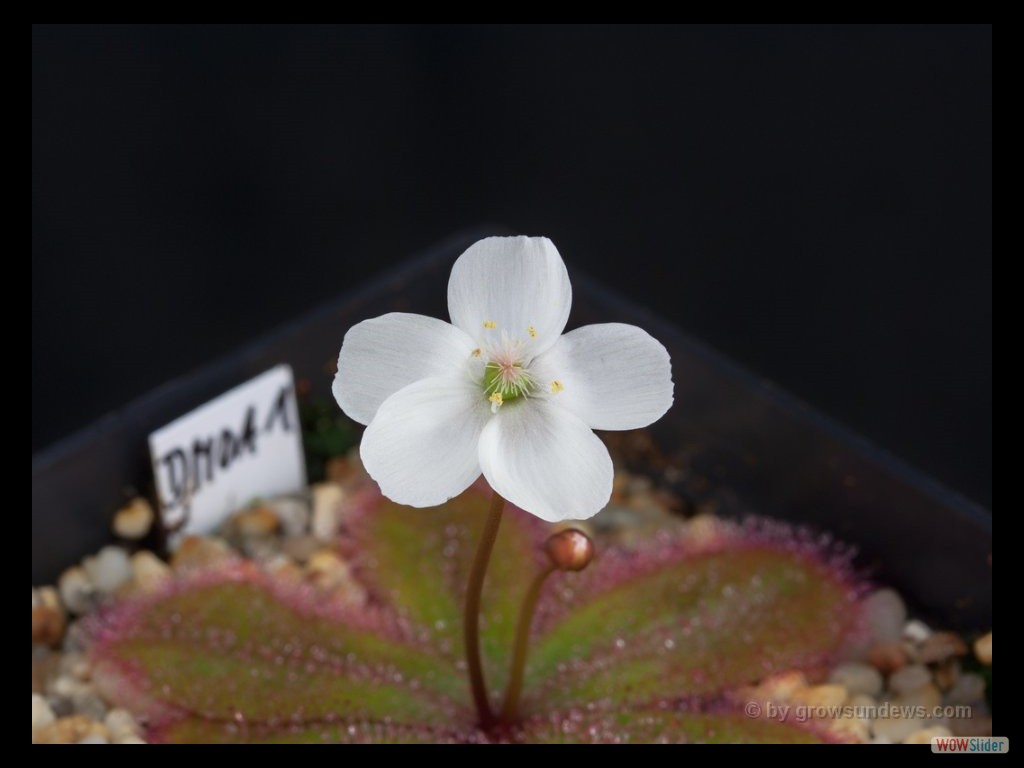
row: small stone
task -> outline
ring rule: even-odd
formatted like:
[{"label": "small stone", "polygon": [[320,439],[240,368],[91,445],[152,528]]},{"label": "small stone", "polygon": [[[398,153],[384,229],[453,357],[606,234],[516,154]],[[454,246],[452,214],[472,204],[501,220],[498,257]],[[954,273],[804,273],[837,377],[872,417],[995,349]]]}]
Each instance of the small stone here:
[{"label": "small stone", "polygon": [[233,518],[233,524],[240,535],[244,537],[266,537],[274,535],[279,529],[281,524],[276,512],[268,506],[263,505],[236,513]]},{"label": "small stone", "polygon": [[362,486],[369,479],[360,460],[358,448],[354,448],[344,456],[330,458],[325,465],[325,479],[329,482],[337,484],[347,491],[353,491]]},{"label": "small stone", "polygon": [[305,563],[324,545],[316,538],[309,535],[301,535],[303,536],[290,537],[283,540],[282,545],[282,552],[293,560],[299,563]]},{"label": "small stone", "polygon": [[84,623],[80,622],[71,622],[68,626],[66,630],[62,646],[63,653],[76,652],[82,652],[89,648],[93,643],[90,631],[85,628]]},{"label": "small stone", "polygon": [[876,718],[872,722],[872,729],[875,739],[884,739],[888,741],[881,743],[900,743],[910,735],[926,727],[925,720],[918,718],[907,718],[897,715]]},{"label": "small stone", "polygon": [[848,697],[848,691],[844,686],[837,684],[823,684],[809,687],[800,692],[796,697],[797,701],[811,708],[825,710],[838,707],[845,703]]},{"label": "small stone", "polygon": [[61,603],[59,594],[56,588],[52,586],[44,586],[34,591],[34,602],[33,607],[39,606],[43,606],[61,609],[63,608]]},{"label": "small stone", "polygon": [[284,537],[296,537],[308,534],[310,522],[310,512],[309,503],[305,498],[282,497],[269,501],[268,505],[273,509],[279,519]]},{"label": "small stone", "polygon": [[87,682],[91,681],[91,673],[92,667],[86,655],[81,652],[68,652],[63,654],[59,666],[60,674],[66,674],[78,681]]},{"label": "small stone", "polygon": [[668,489],[658,489],[653,492],[654,501],[667,513],[666,519],[676,519],[688,509],[688,502]]},{"label": "small stone", "polygon": [[929,681],[925,684],[913,690],[898,694],[891,702],[897,706],[918,708],[922,712],[930,713],[938,707],[942,699],[941,693],[935,685]]},{"label": "small stone", "polygon": [[53,698],[71,702],[71,711],[75,714],[85,716],[92,720],[102,721],[107,714],[107,707],[92,685],[68,674],[63,674],[56,679],[50,687],[49,693]]},{"label": "small stone", "polygon": [[833,720],[829,725],[827,730],[833,735],[841,740],[849,742],[864,743],[870,741],[870,727],[869,723],[859,718],[853,717],[844,717]]},{"label": "small stone", "polygon": [[918,659],[921,663],[928,664],[942,662],[952,657],[965,655],[968,649],[965,643],[956,633],[944,631],[932,633],[921,643],[918,649]]},{"label": "small stone", "polygon": [[878,704],[877,700],[873,697],[865,694],[858,694],[850,697],[845,706],[851,716],[868,724],[875,718],[877,712]]},{"label": "small stone", "polygon": [[133,577],[133,586],[140,592],[146,594],[156,592],[167,584],[172,574],[170,566],[148,550],[140,550],[132,555],[131,562]]},{"label": "small stone", "polygon": [[92,608],[95,598],[96,589],[85,569],[80,566],[73,566],[63,572],[58,581],[58,588],[61,600],[68,611],[75,614],[84,614]]},{"label": "small stone", "polygon": [[629,478],[625,488],[625,495],[629,497],[642,496],[650,493],[653,486],[652,480],[648,476],[642,475],[632,475]]},{"label": "small stone", "polygon": [[59,645],[65,629],[65,618],[61,611],[45,606],[41,606],[32,610],[32,643],[55,647]]},{"label": "small stone", "polygon": [[72,702],[68,699],[59,697],[50,698],[50,704],[55,716],[59,719],[65,717],[70,716],[74,714],[74,708]]},{"label": "small stone", "polygon": [[992,665],[992,633],[991,631],[976,640],[974,644],[974,652],[977,659],[983,664],[988,665]]},{"label": "small stone", "polygon": [[106,703],[92,687],[90,686],[88,691],[84,691],[77,697],[72,699],[75,713],[87,716],[91,719],[102,722],[105,718],[108,711],[108,707]]},{"label": "small stone", "polygon": [[82,715],[72,715],[58,719],[49,725],[39,729],[38,733],[34,734],[34,743],[41,744],[76,744],[89,737],[96,737],[107,739],[108,734],[104,725]]},{"label": "small stone", "polygon": [[85,685],[85,681],[80,680],[72,673],[70,668],[75,663],[62,660],[60,667],[60,673],[52,682],[49,691],[52,695],[61,697],[70,698],[78,693]]},{"label": "small stone", "polygon": [[66,626],[67,618],[57,592],[53,587],[44,587],[37,591],[33,590],[34,604],[32,612],[32,643],[54,647],[58,646],[62,639]]},{"label": "small stone", "polygon": [[325,482],[314,484],[311,489],[312,501],[311,534],[320,541],[330,543],[334,541],[340,529],[345,493],[341,486],[335,483]]},{"label": "small stone", "polygon": [[225,541],[219,538],[190,535],[183,539],[171,559],[171,567],[176,571],[188,572],[201,570],[213,566],[232,561],[237,557]]},{"label": "small stone", "polygon": [[35,743],[35,738],[37,731],[51,724],[55,721],[55,716],[49,704],[45,698],[38,694],[32,693],[32,721],[33,743]]},{"label": "small stone", "polygon": [[707,513],[701,513],[689,519],[685,527],[685,540],[698,547],[711,544],[721,539],[724,527],[722,520],[714,515]]},{"label": "small stone", "polygon": [[335,585],[350,578],[349,565],[333,551],[325,549],[320,549],[310,557],[307,567],[307,571],[311,581],[321,588],[330,589]]},{"label": "small stone", "polygon": [[896,642],[900,640],[907,616],[905,603],[898,593],[891,589],[881,589],[868,596],[864,602],[866,624],[871,636],[876,643],[883,643]]},{"label": "small stone", "polygon": [[932,630],[923,622],[917,619],[913,619],[907,621],[903,628],[903,637],[913,643],[918,644],[922,643],[932,635]]},{"label": "small stone", "polygon": [[921,664],[915,664],[898,670],[889,677],[889,689],[896,693],[907,693],[915,691],[931,682],[931,672]]},{"label": "small stone", "polygon": [[942,690],[949,690],[955,684],[962,672],[961,664],[957,658],[949,658],[943,662],[935,669],[933,678],[937,686]]},{"label": "small stone", "polygon": [[147,742],[140,737],[136,735],[131,735],[123,738],[119,740],[115,741],[115,744],[147,744]]},{"label": "small stone", "polygon": [[[867,711],[879,704],[876,698],[867,694],[858,694],[851,697],[848,702],[848,705],[854,707],[859,707]],[[863,714],[857,714],[861,717],[866,716]]]},{"label": "small stone", "polygon": [[51,651],[47,646],[34,646],[32,652],[32,692],[42,694],[48,687],[58,669],[60,654]]},{"label": "small stone", "polygon": [[302,582],[304,574],[300,566],[289,558],[283,555],[279,555],[265,563],[265,570],[279,581],[285,581],[297,584]]},{"label": "small stone", "polygon": [[110,709],[105,718],[104,723],[109,733],[111,739],[118,743],[123,743],[123,740],[130,737],[137,737],[140,729],[132,714],[126,710],[120,708]]},{"label": "small stone", "polygon": [[687,478],[687,471],[680,467],[668,465],[664,469],[662,475],[664,481],[670,485],[676,485],[681,483]]},{"label": "small stone", "polygon": [[148,501],[141,497],[136,497],[114,514],[113,529],[116,535],[122,538],[134,541],[144,538],[151,530],[155,517],[154,510]]},{"label": "small stone", "polygon": [[651,490],[628,498],[626,504],[634,513],[638,522],[643,523],[664,523],[673,519],[668,508],[660,496]]},{"label": "small stone", "polygon": [[[716,518],[720,518],[720,510],[722,503],[719,499],[713,498],[705,498],[696,503],[694,507],[694,512],[695,516],[707,515]],[[697,493],[704,493],[708,491],[709,487],[707,479],[702,477],[694,477],[695,489]]]},{"label": "small stone", "polygon": [[318,588],[333,595],[346,604],[356,606],[364,605],[366,601],[366,590],[353,579],[349,565],[331,550],[320,550],[311,557],[307,567],[307,574],[310,581]]},{"label": "small stone", "polygon": [[84,558],[83,563],[83,568],[98,591],[104,594],[111,594],[124,584],[130,581],[132,577],[132,570],[130,560],[125,550],[116,546],[105,546],[95,556]]},{"label": "small stone", "polygon": [[266,564],[280,555],[280,539],[275,536],[269,537],[265,536],[255,537],[242,537],[239,549],[246,558],[258,563]]},{"label": "small stone", "polygon": [[844,686],[851,696],[862,694],[877,696],[883,689],[883,678],[879,671],[867,664],[856,662],[846,662],[833,669],[829,677],[830,682]]},{"label": "small stone", "polygon": [[108,740],[102,736],[98,735],[88,735],[78,741],[77,744],[109,744]]},{"label": "small stone", "polygon": [[597,531],[604,532],[618,532],[631,529],[639,522],[633,509],[622,503],[612,502],[605,507],[594,517],[590,521]]},{"label": "small stone", "polygon": [[937,725],[915,731],[905,738],[903,744],[930,744],[932,739],[936,737],[943,737],[952,736],[951,730],[941,725]]},{"label": "small stone", "polygon": [[797,699],[808,687],[807,679],[803,673],[796,671],[791,671],[775,675],[762,682],[753,692],[752,698],[762,699],[768,699],[785,702]]},{"label": "small stone", "polygon": [[984,679],[981,675],[974,673],[961,674],[945,696],[945,703],[951,705],[970,705],[983,701],[985,696],[986,684]]},{"label": "small stone", "polygon": [[906,655],[899,642],[880,643],[872,647],[868,654],[868,662],[883,674],[890,674],[904,667],[907,661]]}]

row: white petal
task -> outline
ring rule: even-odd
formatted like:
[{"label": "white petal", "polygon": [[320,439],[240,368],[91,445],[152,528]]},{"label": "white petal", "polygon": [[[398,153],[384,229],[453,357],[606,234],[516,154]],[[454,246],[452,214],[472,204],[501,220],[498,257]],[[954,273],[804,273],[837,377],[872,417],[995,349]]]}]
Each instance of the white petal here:
[{"label": "white petal", "polygon": [[437,506],[462,492],[479,477],[478,445],[482,428],[491,415],[489,406],[478,387],[462,377],[430,377],[411,384],[385,400],[363,435],[360,452],[365,469],[379,485],[383,494],[397,503],[418,507]]},{"label": "white petal", "polygon": [[585,326],[565,334],[546,352],[534,361],[531,370],[539,386],[550,392],[552,382],[559,381],[560,391],[551,395],[550,402],[574,414],[594,429],[623,430],[643,427],[655,421],[665,413],[674,401],[670,358],[664,346],[640,328],[631,325],[612,323]]},{"label": "white petal", "polygon": [[612,490],[613,468],[607,449],[586,424],[568,412],[552,405],[547,400],[531,399],[503,407],[486,425],[480,439],[480,464],[484,475],[494,490],[519,507],[549,522],[571,519],[582,520],[593,516],[607,504]]},{"label": "white petal", "polygon": [[562,332],[567,321],[571,304],[571,287],[565,265],[553,243],[545,237],[521,237],[491,237],[478,241],[462,254],[453,267],[448,286],[448,305],[452,323],[475,339],[485,339],[490,334],[499,335],[503,333],[514,339],[522,339],[533,355],[550,347]]},{"label": "white petal", "polygon": [[344,338],[332,391],[340,406],[349,417],[362,424],[369,424],[383,402],[389,397],[414,381],[431,376],[452,375],[465,366],[474,344],[465,334],[442,320],[409,313],[390,313],[358,324],[349,329]]}]

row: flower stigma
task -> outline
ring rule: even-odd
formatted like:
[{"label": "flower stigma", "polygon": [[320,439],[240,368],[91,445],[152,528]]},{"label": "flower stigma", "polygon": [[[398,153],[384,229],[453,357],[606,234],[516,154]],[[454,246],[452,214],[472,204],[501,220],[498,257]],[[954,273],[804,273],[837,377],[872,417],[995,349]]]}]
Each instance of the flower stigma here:
[{"label": "flower stigma", "polygon": [[[522,340],[511,338],[503,332],[500,341],[492,345],[485,345],[483,351],[474,350],[473,357],[483,356],[487,361],[484,366],[482,384],[484,393],[491,405],[492,412],[496,413],[501,406],[528,397],[534,393],[535,381],[529,370],[526,346]],[[527,328],[531,338],[535,337],[536,331],[532,325]]]}]

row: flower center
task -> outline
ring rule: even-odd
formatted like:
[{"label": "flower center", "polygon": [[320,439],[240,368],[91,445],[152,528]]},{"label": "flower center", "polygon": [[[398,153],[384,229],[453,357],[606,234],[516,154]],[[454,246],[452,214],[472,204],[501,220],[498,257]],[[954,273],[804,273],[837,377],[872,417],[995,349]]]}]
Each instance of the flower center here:
[{"label": "flower center", "polygon": [[533,388],[533,380],[529,372],[520,361],[504,357],[490,360],[484,367],[484,392],[492,404],[492,411],[506,403],[513,402],[530,394]]},{"label": "flower center", "polygon": [[[530,396],[535,388],[535,381],[528,368],[527,344],[522,340],[502,334],[490,344],[482,344],[483,349],[473,350],[473,357],[483,357],[486,361],[483,371],[483,388],[485,396],[491,404],[491,409],[494,413],[503,405]],[[496,331],[496,324],[488,320],[484,325],[485,331]],[[526,330],[532,340],[537,334],[532,325]]]}]

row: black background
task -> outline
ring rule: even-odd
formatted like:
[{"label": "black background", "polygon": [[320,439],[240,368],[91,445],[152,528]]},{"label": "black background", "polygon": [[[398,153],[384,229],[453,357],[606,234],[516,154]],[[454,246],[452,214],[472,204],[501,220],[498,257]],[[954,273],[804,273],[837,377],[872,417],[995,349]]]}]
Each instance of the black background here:
[{"label": "black background", "polygon": [[348,27],[34,27],[32,33],[32,444],[35,451],[131,398],[238,345],[459,229],[483,224],[552,237],[571,268],[583,268],[980,502],[992,504],[992,35],[990,27]]}]

